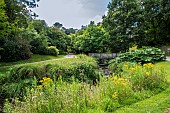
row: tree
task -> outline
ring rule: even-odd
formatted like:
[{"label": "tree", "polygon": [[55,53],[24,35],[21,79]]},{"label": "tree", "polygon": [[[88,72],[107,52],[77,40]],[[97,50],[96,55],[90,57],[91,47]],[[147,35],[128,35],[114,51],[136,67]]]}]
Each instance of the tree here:
[{"label": "tree", "polygon": [[86,28],[86,29],[81,31],[76,34],[77,35],[75,39],[74,45],[74,49],[78,52],[82,52],[86,53],[93,52],[104,52],[108,51],[108,45],[109,41],[108,43],[109,34],[103,29],[101,25],[99,26],[95,25],[94,23],[90,23]]},{"label": "tree", "polygon": [[133,35],[136,35],[132,33],[135,27],[136,27],[138,23],[138,19],[137,14],[139,13],[138,10],[138,5],[136,0],[112,0],[112,2],[108,4],[108,10],[109,8],[107,16],[104,16],[103,19],[103,25],[109,33],[110,35],[110,39],[109,39],[111,43],[110,42],[110,47],[113,52],[126,51],[132,44],[133,46]]},{"label": "tree", "polygon": [[44,21],[46,20],[32,20],[32,24],[34,28],[38,33],[42,32],[46,32],[48,26],[46,22]]},{"label": "tree", "polygon": [[116,52],[122,51],[126,51],[131,45],[136,44],[140,47],[143,46],[155,46],[159,47],[163,45],[167,44],[168,40],[170,43],[170,36],[169,27],[170,23],[169,19],[170,15],[170,4],[169,0],[130,0],[132,1],[126,0],[112,0],[112,1],[108,6],[109,11],[108,12],[107,16],[104,16],[103,20],[103,24],[104,26],[108,31],[111,37],[112,44],[113,51],[118,51]]},{"label": "tree", "polygon": [[47,35],[49,38],[49,44],[50,42],[49,46],[56,46],[56,48],[63,52],[66,51],[67,51],[68,38],[66,34],[61,30],[57,28],[49,27],[48,26]]},{"label": "tree", "polygon": [[62,28],[63,25],[58,22],[57,22],[53,24],[53,28],[54,27],[59,29]]}]

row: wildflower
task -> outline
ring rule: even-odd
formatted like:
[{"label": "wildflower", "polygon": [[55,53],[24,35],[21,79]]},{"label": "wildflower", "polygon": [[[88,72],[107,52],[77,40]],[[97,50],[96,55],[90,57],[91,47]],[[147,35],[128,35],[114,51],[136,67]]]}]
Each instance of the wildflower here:
[{"label": "wildflower", "polygon": [[113,80],[116,81],[117,80],[117,76],[114,76]]},{"label": "wildflower", "polygon": [[126,64],[123,66],[128,67],[128,65]]},{"label": "wildflower", "polygon": [[122,78],[119,78],[118,81],[124,81],[126,79]]},{"label": "wildflower", "polygon": [[151,63],[146,63],[148,64],[144,64],[143,66],[149,68],[153,68],[155,66]]},{"label": "wildflower", "polygon": [[37,86],[38,89],[41,89],[42,87],[42,85]]},{"label": "wildflower", "polygon": [[128,84],[125,82],[123,82],[122,85],[125,86]]},{"label": "wildflower", "polygon": [[131,71],[135,71],[137,69],[133,68],[130,68]]},{"label": "wildflower", "polygon": [[38,81],[44,86],[45,86],[49,85],[52,81],[52,79],[51,78],[43,77],[43,80]]},{"label": "wildflower", "polygon": [[43,83],[43,80],[38,81],[41,83]]},{"label": "wildflower", "polygon": [[150,72],[146,72],[146,75],[149,76],[150,74]]},{"label": "wildflower", "polygon": [[118,96],[117,92],[114,92],[112,96],[112,99],[117,99],[118,97]]}]

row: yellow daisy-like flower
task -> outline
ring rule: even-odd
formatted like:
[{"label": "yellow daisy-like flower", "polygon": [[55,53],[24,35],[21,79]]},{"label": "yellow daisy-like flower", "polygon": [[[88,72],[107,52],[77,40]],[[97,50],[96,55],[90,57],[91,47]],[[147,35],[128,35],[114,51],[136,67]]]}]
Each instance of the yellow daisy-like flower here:
[{"label": "yellow daisy-like flower", "polygon": [[135,71],[137,69],[133,68],[130,68],[131,71]]},{"label": "yellow daisy-like flower", "polygon": [[125,63],[124,67],[128,67],[127,63],[126,65]]},{"label": "yellow daisy-like flower", "polygon": [[117,76],[114,76],[113,79],[115,82],[117,80]]},{"label": "yellow daisy-like flower", "polygon": [[112,99],[117,99],[118,97],[118,96],[117,92],[114,92],[112,96]]},{"label": "yellow daisy-like flower", "polygon": [[38,81],[42,83],[43,83],[43,80]]},{"label": "yellow daisy-like flower", "polygon": [[146,72],[146,75],[149,76],[150,74],[150,72]]},{"label": "yellow daisy-like flower", "polygon": [[38,89],[41,89],[42,87],[42,85],[37,86]]}]

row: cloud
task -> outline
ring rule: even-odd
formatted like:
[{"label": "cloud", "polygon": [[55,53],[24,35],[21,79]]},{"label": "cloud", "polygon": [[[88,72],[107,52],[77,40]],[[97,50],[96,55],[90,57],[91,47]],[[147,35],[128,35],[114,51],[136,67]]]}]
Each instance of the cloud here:
[{"label": "cloud", "polygon": [[104,14],[107,9],[107,5],[110,0],[41,0],[39,3],[39,7],[33,10],[39,15],[39,19],[42,19],[46,21],[50,26],[54,24],[55,22],[59,22],[63,24],[65,27],[69,27],[80,28],[82,24],[83,25],[87,25],[91,20],[98,21],[96,22],[101,21],[101,18]]}]

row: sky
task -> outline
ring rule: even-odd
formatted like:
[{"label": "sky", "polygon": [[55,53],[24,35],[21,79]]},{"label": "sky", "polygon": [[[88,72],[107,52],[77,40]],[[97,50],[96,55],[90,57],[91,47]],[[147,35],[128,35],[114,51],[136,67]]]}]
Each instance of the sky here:
[{"label": "sky", "polygon": [[40,16],[36,19],[41,19],[46,21],[49,26],[51,26],[56,22],[60,22],[64,27],[69,28],[73,27],[74,28],[81,28],[82,25],[87,25],[91,22],[89,21],[95,21],[95,23],[97,23],[101,21],[104,14],[106,14],[107,10],[107,6],[110,0],[40,0],[39,4],[38,2],[39,7],[35,8],[33,11],[37,13]]}]

